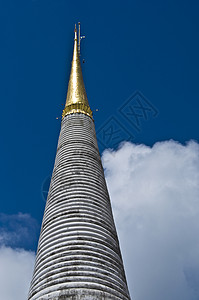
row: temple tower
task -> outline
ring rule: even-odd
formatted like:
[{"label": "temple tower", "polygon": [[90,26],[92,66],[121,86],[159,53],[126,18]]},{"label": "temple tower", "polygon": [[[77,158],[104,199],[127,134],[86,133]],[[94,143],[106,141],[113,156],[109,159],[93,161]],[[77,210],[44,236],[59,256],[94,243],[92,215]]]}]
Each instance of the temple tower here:
[{"label": "temple tower", "polygon": [[78,50],[78,42],[77,31],[75,27],[74,50],[65,108],[62,115],[61,131],[59,138],[55,162],[45,210],[41,230],[38,246],[34,271],[28,298],[30,300],[114,300],[126,300],[130,299],[121,255],[110,202],[98,148],[92,112],[89,106],[83,80]]}]

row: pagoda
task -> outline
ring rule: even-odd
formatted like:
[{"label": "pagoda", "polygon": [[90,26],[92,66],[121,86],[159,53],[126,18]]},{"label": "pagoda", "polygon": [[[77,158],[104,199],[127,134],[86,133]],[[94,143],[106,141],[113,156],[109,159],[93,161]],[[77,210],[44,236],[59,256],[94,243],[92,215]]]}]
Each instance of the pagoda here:
[{"label": "pagoda", "polygon": [[72,63],[65,108],[62,115],[61,129],[57,149],[56,157],[46,204],[37,251],[35,266],[27,300],[130,300],[117,234],[113,218],[111,205],[97,143],[96,135],[92,112],[89,105],[83,80],[79,54],[80,42],[80,35],[75,27],[74,47]]}]

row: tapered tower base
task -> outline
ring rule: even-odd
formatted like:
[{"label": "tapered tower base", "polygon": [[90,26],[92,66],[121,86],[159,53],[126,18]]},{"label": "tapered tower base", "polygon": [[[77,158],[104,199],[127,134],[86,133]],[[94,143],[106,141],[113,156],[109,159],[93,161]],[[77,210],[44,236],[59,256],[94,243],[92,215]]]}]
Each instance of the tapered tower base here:
[{"label": "tapered tower base", "polygon": [[105,300],[120,299],[129,300],[129,295],[117,235],[114,223],[111,206],[97,144],[94,123],[91,117],[81,113],[67,115],[63,118],[54,168],[44,215],[38,247],[35,268],[29,295],[29,300],[51,300],[80,299]]}]

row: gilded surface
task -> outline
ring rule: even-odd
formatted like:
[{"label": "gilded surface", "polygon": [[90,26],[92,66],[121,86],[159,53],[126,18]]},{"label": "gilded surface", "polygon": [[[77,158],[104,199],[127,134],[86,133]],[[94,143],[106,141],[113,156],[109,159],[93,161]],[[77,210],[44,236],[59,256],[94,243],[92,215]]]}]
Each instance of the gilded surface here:
[{"label": "gilded surface", "polygon": [[92,119],[92,112],[89,106],[89,105],[84,84],[83,79],[81,67],[78,50],[77,39],[77,31],[75,27],[75,29],[74,50],[70,77],[68,87],[65,109],[63,110],[62,119],[65,115],[73,113],[83,113],[90,116]]},{"label": "gilded surface", "polygon": [[83,113],[91,117],[92,119],[92,112],[89,106],[86,105],[82,103],[74,103],[70,105],[67,105],[64,109],[62,114],[62,118],[67,115],[73,113]]}]

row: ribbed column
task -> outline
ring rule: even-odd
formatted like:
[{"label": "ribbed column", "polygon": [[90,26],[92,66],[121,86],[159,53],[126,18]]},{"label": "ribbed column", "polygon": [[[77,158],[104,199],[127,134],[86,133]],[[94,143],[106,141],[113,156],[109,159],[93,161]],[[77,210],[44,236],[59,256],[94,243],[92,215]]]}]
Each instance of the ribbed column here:
[{"label": "ribbed column", "polygon": [[29,300],[63,300],[67,299],[74,300],[80,299],[89,300],[130,299],[129,295],[116,231],[113,219],[111,207],[96,139],[94,123],[90,117],[81,113],[76,113],[65,116],[62,122],[55,163],[45,210],[38,247],[34,272],[29,294]]}]

